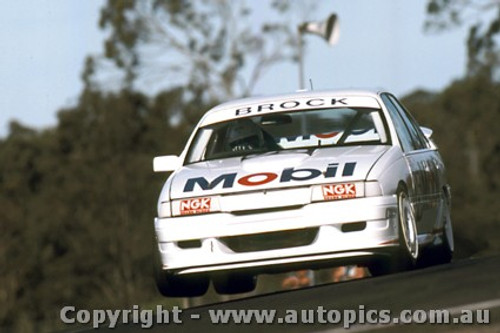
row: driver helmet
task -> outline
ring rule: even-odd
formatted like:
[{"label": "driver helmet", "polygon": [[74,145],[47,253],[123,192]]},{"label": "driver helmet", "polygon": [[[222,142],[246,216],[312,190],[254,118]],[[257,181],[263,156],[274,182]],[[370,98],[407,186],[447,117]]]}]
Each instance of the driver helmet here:
[{"label": "driver helmet", "polygon": [[255,149],[259,147],[259,129],[257,125],[253,123],[250,119],[241,119],[230,125],[227,135],[227,140],[230,150],[234,151],[243,150],[250,150]]}]

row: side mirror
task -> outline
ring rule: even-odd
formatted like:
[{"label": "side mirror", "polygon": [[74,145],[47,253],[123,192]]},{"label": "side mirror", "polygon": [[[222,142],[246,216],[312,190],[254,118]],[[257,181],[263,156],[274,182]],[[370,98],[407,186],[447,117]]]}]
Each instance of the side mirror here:
[{"label": "side mirror", "polygon": [[427,138],[427,139],[431,139],[433,132],[433,130],[429,128],[425,127],[420,127],[423,133]]},{"label": "side mirror", "polygon": [[154,172],[166,172],[173,171],[177,169],[181,166],[181,160],[178,156],[172,155],[167,155],[165,156],[159,156],[154,158],[153,161],[153,168]]}]

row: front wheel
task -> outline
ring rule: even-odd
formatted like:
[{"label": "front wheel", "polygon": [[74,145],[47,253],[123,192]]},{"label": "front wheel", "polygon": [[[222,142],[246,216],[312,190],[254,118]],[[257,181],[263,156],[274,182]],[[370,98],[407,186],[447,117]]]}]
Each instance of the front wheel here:
[{"label": "front wheel", "polygon": [[249,274],[235,274],[231,274],[215,276],[213,280],[214,287],[217,293],[222,294],[235,294],[249,292],[253,291],[256,287],[257,281],[257,276]]},{"label": "front wheel", "polygon": [[414,266],[419,256],[419,246],[415,215],[408,195],[405,189],[401,189],[398,193],[398,204],[399,226],[399,239],[400,245],[399,258],[400,264],[405,265],[408,267]]},{"label": "front wheel", "polygon": [[389,259],[382,260],[371,263],[368,267],[372,276],[376,276],[408,270],[414,268],[420,255],[420,249],[418,241],[418,231],[417,231],[415,215],[406,188],[400,186],[397,192],[398,214],[398,225],[399,229],[398,233],[399,237],[399,246]]},{"label": "front wheel", "polygon": [[160,265],[159,255],[155,256],[154,266],[155,280],[158,291],[165,297],[196,297],[204,295],[208,291],[210,281],[208,277],[203,275],[193,275],[181,276],[173,274],[161,269],[161,263]]},{"label": "front wheel", "polygon": [[156,283],[158,291],[165,297],[196,297],[204,295],[207,291],[209,286],[209,280],[207,277],[199,276],[195,276],[181,277],[173,275],[168,274],[164,272],[159,276],[161,277],[156,279]]}]

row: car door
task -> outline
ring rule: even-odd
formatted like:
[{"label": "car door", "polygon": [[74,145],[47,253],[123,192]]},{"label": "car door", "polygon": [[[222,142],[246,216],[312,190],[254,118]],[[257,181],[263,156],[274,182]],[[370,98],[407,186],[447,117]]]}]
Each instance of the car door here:
[{"label": "car door", "polygon": [[408,127],[420,143],[420,149],[424,158],[421,163],[424,170],[425,180],[425,198],[424,198],[425,212],[429,215],[425,217],[425,219],[431,229],[434,226],[437,219],[442,198],[442,189],[444,184],[442,184],[444,168],[441,158],[435,146],[430,143],[423,133],[419,125],[413,117],[394,96],[390,96]]},{"label": "car door", "polygon": [[404,153],[404,157],[411,172],[411,184],[408,184],[409,195],[413,206],[417,223],[419,227],[419,233],[432,233],[438,212],[439,196],[436,198],[438,179],[436,161],[436,151],[430,148],[430,144],[423,134],[420,128],[406,111],[395,97],[389,94],[383,94],[382,98],[387,108],[395,126]]}]

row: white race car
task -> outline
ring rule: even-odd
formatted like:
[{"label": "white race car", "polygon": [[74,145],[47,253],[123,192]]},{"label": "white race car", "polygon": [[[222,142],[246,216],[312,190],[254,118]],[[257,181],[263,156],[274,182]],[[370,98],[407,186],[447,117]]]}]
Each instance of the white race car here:
[{"label": "white race car", "polygon": [[159,198],[155,229],[158,246],[156,265],[156,278],[159,291],[166,296],[198,296],[205,293],[211,279],[218,293],[245,293],[255,288],[257,274],[312,269],[351,264],[367,266],[373,276],[411,268],[423,262],[445,263],[450,261],[453,253],[453,239],[450,215],[450,188],[446,181],[444,164],[431,138],[432,131],[418,126],[415,120],[392,94],[385,92],[359,91],[323,91],[238,100],[220,105],[208,111],[201,119],[180,156],[161,156],[154,159],[154,171],[159,172],[174,171],[166,181]]}]

